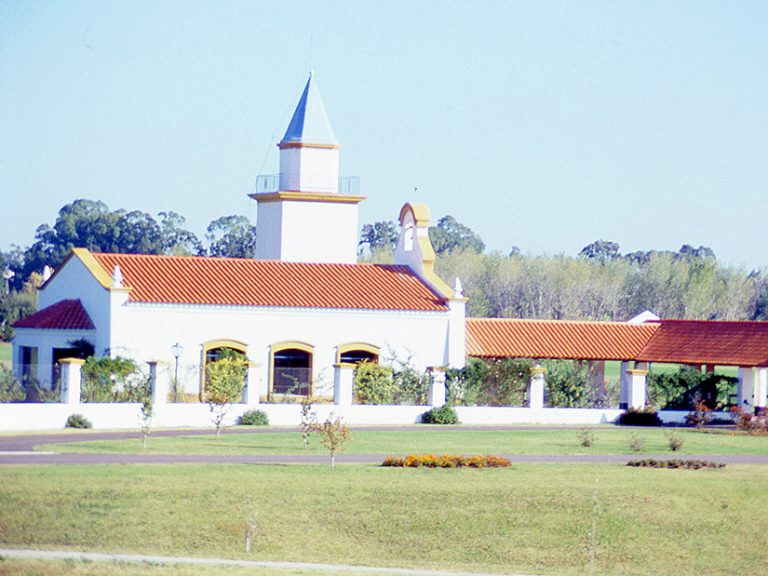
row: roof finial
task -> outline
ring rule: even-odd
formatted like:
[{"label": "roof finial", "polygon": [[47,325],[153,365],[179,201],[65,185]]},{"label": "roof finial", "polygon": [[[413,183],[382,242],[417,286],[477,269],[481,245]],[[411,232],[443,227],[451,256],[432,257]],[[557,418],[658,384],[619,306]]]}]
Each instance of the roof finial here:
[{"label": "roof finial", "polygon": [[462,284],[458,276],[455,278],[454,287],[454,298],[463,298],[463,289]]},{"label": "roof finial", "polygon": [[119,265],[115,265],[113,272],[112,279],[114,289],[115,288],[123,288],[123,276],[121,271]]}]

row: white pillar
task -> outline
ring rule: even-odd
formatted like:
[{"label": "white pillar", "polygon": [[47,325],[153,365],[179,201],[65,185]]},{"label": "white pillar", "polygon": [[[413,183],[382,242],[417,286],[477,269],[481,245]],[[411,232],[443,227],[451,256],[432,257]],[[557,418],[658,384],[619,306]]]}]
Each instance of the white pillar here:
[{"label": "white pillar", "polygon": [[446,377],[445,370],[441,367],[434,367],[430,369],[431,373],[429,395],[429,405],[433,407],[442,407],[446,402]]},{"label": "white pillar", "polygon": [[355,366],[354,364],[343,363],[334,365],[334,404],[341,406],[351,406],[353,398],[353,386]]},{"label": "white pillar", "polygon": [[646,403],[646,380],[648,372],[647,363],[637,362],[634,369],[627,370],[628,380],[628,392],[627,399],[629,408],[641,409],[645,407]]},{"label": "white pillar", "polygon": [[258,406],[260,402],[260,364],[249,361],[247,369],[247,383],[244,392],[244,401],[247,406],[250,407]]},{"label": "white pillar", "polygon": [[755,389],[755,406],[759,408],[765,408],[768,404],[768,368],[756,368]]},{"label": "white pillar", "polygon": [[544,406],[544,399],[546,383],[546,369],[538,364],[536,364],[531,371],[531,377],[528,394],[529,404],[529,408],[536,409],[542,409]]},{"label": "white pillar", "polygon": [[156,406],[166,404],[170,387],[170,373],[166,362],[156,360],[148,362],[149,370],[149,376],[151,388],[151,403]]},{"label": "white pillar", "polygon": [[738,386],[737,390],[738,398],[737,403],[739,407],[746,411],[752,411],[755,405],[754,400],[754,369],[751,367],[739,367],[738,376]]},{"label": "white pillar", "polygon": [[625,410],[629,407],[629,396],[630,380],[628,372],[631,368],[631,363],[628,361],[622,361],[620,365],[620,383],[619,404],[619,408]]},{"label": "white pillar", "polygon": [[74,358],[66,358],[59,361],[61,368],[61,402],[73,408],[77,407],[80,403],[81,395],[81,368],[85,360]]}]

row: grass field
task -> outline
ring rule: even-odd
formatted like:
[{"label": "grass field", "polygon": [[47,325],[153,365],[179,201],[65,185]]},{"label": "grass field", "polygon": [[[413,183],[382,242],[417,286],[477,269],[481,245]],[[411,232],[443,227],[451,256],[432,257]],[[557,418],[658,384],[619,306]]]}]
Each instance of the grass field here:
[{"label": "grass field", "polygon": [[[595,444],[589,448],[581,447],[578,440],[579,429],[543,430],[501,430],[423,429],[411,432],[391,431],[353,431],[351,441],[345,445],[345,452],[363,454],[447,453],[545,454],[630,454],[629,439],[633,433],[645,438],[645,453],[668,453],[669,449],[666,435],[670,431],[656,428],[642,429],[631,429],[612,427],[598,427],[593,429]],[[219,438],[211,436],[150,437],[145,451],[139,438],[114,441],[77,442],[62,444],[40,445],[37,449],[64,452],[159,453],[170,454],[321,454],[325,451],[316,439],[310,443],[309,449],[305,452],[299,432],[285,432],[242,434],[224,434]],[[703,433],[688,429],[681,429],[676,432],[685,440],[680,454],[768,454],[768,441],[767,437],[716,433]]]},{"label": "grass field", "polygon": [[10,365],[12,358],[12,347],[10,343],[0,342],[0,361]]},{"label": "grass field", "polygon": [[[7,467],[0,469],[0,539],[7,546],[276,560],[558,575],[593,574],[734,574],[761,566],[768,536],[754,516],[768,507],[768,466],[730,466],[720,470],[698,471],[636,469],[618,465],[530,465],[510,469],[460,470],[393,469],[374,466],[306,466],[122,465]],[[242,541],[250,497],[257,528],[254,553],[246,557]]]}]

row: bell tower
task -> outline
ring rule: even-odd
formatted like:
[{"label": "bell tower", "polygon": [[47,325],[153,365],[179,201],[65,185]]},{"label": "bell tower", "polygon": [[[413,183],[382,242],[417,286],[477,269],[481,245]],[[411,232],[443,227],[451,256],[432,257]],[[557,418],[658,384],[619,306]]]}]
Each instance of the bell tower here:
[{"label": "bell tower", "polygon": [[280,152],[280,172],[277,178],[277,188],[249,195],[258,203],[256,258],[293,262],[332,263],[355,263],[357,258],[358,228],[358,205],[365,197],[357,195],[339,193],[339,146],[332,129],[312,73],[309,78],[284,136],[278,145]]}]

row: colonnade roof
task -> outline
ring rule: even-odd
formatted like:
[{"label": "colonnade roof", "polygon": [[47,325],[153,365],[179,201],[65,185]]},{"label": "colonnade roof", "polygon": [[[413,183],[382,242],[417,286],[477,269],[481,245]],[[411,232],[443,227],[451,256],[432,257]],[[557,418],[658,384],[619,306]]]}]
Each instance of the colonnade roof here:
[{"label": "colonnade roof", "polygon": [[768,322],[744,322],[677,320],[662,320],[638,324],[610,322],[469,318],[466,323],[468,355],[474,357],[507,357],[594,360],[611,360],[676,363],[697,365],[768,366]]}]

